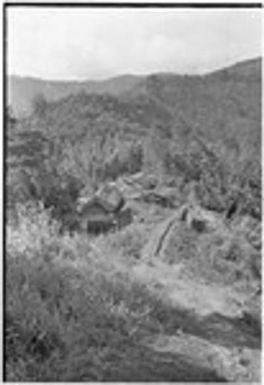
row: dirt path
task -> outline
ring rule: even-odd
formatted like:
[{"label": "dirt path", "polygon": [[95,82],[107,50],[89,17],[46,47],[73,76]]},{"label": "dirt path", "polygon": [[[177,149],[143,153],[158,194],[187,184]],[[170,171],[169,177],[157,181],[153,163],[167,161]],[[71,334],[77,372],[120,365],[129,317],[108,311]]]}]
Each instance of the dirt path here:
[{"label": "dirt path", "polygon": [[170,266],[160,261],[156,261],[150,265],[138,265],[134,267],[133,273],[137,281],[147,284],[148,288],[161,298],[174,310],[175,315],[170,328],[165,334],[152,337],[147,343],[154,351],[165,354],[172,353],[176,355],[180,355],[189,363],[205,369],[213,369],[216,374],[230,381],[258,381],[260,377],[260,337],[254,334],[253,330],[242,322],[239,317],[243,300],[243,295],[240,299],[230,288],[206,284],[189,278],[183,274],[181,265]]},{"label": "dirt path", "polygon": [[181,210],[177,210],[168,218],[158,225],[157,226],[155,230],[153,232],[148,242],[142,251],[142,259],[144,260],[148,260],[152,258],[154,255],[154,257],[158,257],[161,252],[167,237],[169,236],[170,231],[175,223],[179,220]]},{"label": "dirt path", "polygon": [[[132,273],[137,281],[147,285],[148,289],[157,295],[171,308],[175,310],[175,319],[170,330],[163,335],[153,336],[147,345],[157,352],[165,354],[179,354],[189,363],[205,369],[213,369],[215,373],[229,381],[259,381],[260,375],[260,337],[252,327],[243,323],[241,317],[243,306],[247,298],[246,293],[238,292],[230,286],[206,282],[199,277],[194,277],[186,273],[184,263],[170,265],[165,262],[162,256],[170,237],[172,236],[180,214],[178,210],[174,214],[158,225],[151,235],[148,243],[142,251],[142,262],[133,267]],[[223,232],[222,223],[218,222]]]},{"label": "dirt path", "polygon": [[183,262],[176,264],[169,265],[162,256],[171,237],[179,224],[180,211],[178,210],[156,226],[142,252],[142,256],[138,263],[129,267],[129,273],[135,281],[143,284],[167,305],[170,310],[168,316],[167,329],[158,335],[153,335],[145,341],[141,341],[144,358],[132,357],[133,365],[124,364],[125,375],[132,373],[134,378],[136,366],[138,373],[137,381],[145,381],[147,372],[147,380],[156,381],[160,380],[167,381],[238,381],[257,382],[260,378],[260,336],[255,334],[254,329],[241,321],[241,313],[243,305],[247,298],[245,293],[235,291],[232,287],[205,281],[188,273]]}]

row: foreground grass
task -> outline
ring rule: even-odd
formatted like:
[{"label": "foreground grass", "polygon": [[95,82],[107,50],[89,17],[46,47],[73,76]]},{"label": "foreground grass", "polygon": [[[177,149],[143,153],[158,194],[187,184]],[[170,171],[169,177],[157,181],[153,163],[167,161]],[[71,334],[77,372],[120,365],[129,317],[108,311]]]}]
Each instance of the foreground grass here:
[{"label": "foreground grass", "polygon": [[134,227],[115,237],[115,242],[111,244],[111,254],[97,252],[93,246],[94,242],[80,235],[71,236],[59,234],[56,223],[51,221],[48,213],[39,208],[29,207],[18,211],[17,223],[8,228],[6,263],[5,352],[6,362],[6,381],[223,381],[225,378],[210,368],[200,367],[194,362],[190,362],[180,354],[158,353],[143,342],[157,335],[173,335],[184,324],[184,332],[208,339],[202,323],[191,314],[179,309],[173,309],[156,295],[150,293],[145,285],[133,280],[129,272],[129,264],[125,267],[118,256],[114,259],[113,250],[123,250],[130,259],[138,260],[138,253],[144,238],[134,238]]},{"label": "foreground grass", "polygon": [[[53,262],[46,262],[38,258],[29,261],[22,258],[8,259],[7,275],[6,342],[7,374],[8,380],[21,380],[26,381],[35,380],[101,380],[105,378],[105,373],[109,370],[108,365],[109,357],[133,344],[132,330],[136,325],[136,321],[131,318],[128,312],[133,312],[133,307],[140,311],[141,304],[134,288],[125,289],[125,283],[118,282],[114,285],[102,276],[87,274],[86,278],[74,268],[58,266]],[[131,308],[126,308],[122,301],[128,302]]]},{"label": "foreground grass", "polygon": [[174,313],[174,325],[172,325],[172,313],[158,299],[152,298],[144,287],[129,281],[128,277],[98,270],[98,266],[94,268],[89,257],[87,269],[81,264],[82,269],[77,269],[72,263],[58,264],[55,260],[47,261],[39,256],[29,260],[25,258],[8,256],[7,271],[7,296],[5,350],[6,358],[6,381],[90,381],[119,380],[123,381],[192,380],[217,380],[218,376],[213,371],[191,365],[182,358],[177,358],[172,355],[163,355],[155,353],[140,343],[146,336],[164,332],[166,328],[177,329],[182,319]]},{"label": "foreground grass", "polygon": [[91,247],[89,239],[78,236],[59,235],[56,223],[51,221],[47,212],[35,207],[19,208],[17,223],[7,228],[6,279],[5,338],[6,381],[94,381],[115,380],[130,381],[149,380],[214,379],[218,378],[213,372],[193,366],[179,358],[179,365],[175,367],[175,357],[163,357],[140,344],[145,336],[164,331],[170,317],[168,311],[157,298],[152,297],[146,287],[130,280],[129,275],[104,255],[97,254]]}]

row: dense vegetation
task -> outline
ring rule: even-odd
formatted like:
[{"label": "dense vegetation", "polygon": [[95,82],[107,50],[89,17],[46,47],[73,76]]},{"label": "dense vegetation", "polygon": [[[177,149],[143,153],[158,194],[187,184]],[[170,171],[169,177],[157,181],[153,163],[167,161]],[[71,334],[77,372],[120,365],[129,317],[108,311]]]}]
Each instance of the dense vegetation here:
[{"label": "dense vegetation", "polygon": [[[232,75],[227,76],[225,71],[203,77],[181,77],[170,75],[151,76],[138,85],[138,90],[119,98],[109,95],[89,95],[84,93],[70,96],[56,102],[48,103],[43,97],[37,96],[34,101],[34,115],[17,124],[11,123],[8,129],[10,156],[8,160],[13,165],[9,174],[19,174],[19,180],[9,184],[11,189],[7,196],[16,201],[23,198],[17,197],[18,193],[24,195],[23,199],[32,198],[44,201],[45,206],[57,206],[74,203],[82,188],[88,185],[93,186],[107,179],[115,179],[118,175],[150,169],[160,177],[168,176],[176,178],[183,178],[184,182],[195,181],[203,204],[217,210],[225,210],[233,200],[238,200],[243,211],[255,216],[260,216],[260,139],[261,105],[259,76],[253,77],[248,75],[248,63],[245,67],[245,77],[239,66],[240,76]],[[251,65],[251,72],[261,70],[254,61]],[[64,202],[59,202],[61,194]]]},{"label": "dense vegetation", "polygon": [[[146,286],[130,279],[122,269],[117,257],[110,260],[104,255],[98,255],[91,245],[90,238],[75,232],[71,237],[68,231],[77,230],[76,204],[79,197],[93,192],[104,182],[140,172],[145,180],[151,175],[159,186],[172,186],[181,203],[185,203],[192,192],[200,206],[226,216],[233,206],[235,217],[245,216],[259,229],[261,216],[261,101],[260,60],[246,62],[206,76],[153,75],[140,79],[130,88],[126,85],[119,94],[79,92],[51,102],[44,94],[35,95],[31,115],[23,118],[15,116],[10,109],[6,111],[7,156],[6,161],[7,246],[6,255],[6,378],[11,381],[49,381],[158,380],[220,380],[217,374],[193,367],[182,361],[180,368],[173,365],[173,358],[157,368],[158,357],[138,345],[138,341],[152,333],[162,333],[178,327],[182,320],[181,315],[148,291]],[[145,241],[140,228],[134,226],[124,236],[117,234],[108,240],[118,255],[122,251],[125,256],[138,254]],[[260,266],[248,261],[237,270],[246,282],[244,269],[255,269],[254,279],[260,279]],[[177,241],[188,243],[188,256],[194,237],[185,233]],[[232,255],[231,248],[239,247],[239,241],[229,241],[226,253]],[[204,242],[202,251],[213,255],[208,243]],[[259,261],[260,249],[258,245],[252,258]],[[179,247],[179,259],[182,251]]]}]

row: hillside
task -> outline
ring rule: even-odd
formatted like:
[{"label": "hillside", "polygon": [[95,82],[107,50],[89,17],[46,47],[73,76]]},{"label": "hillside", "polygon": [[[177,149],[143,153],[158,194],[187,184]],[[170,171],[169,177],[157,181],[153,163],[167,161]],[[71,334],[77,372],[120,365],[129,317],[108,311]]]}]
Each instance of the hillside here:
[{"label": "hillside", "polygon": [[[89,84],[78,83],[40,83],[32,79],[28,92],[32,97],[41,91],[46,97],[38,97],[32,113],[22,118],[13,115],[11,109],[6,109],[7,156],[6,161],[6,247],[5,368],[7,381],[52,381],[217,382],[260,382],[261,334],[261,77],[260,60],[246,62],[203,76],[183,76],[162,73],[141,77],[122,77],[105,82]],[[23,84],[20,94],[14,90],[16,97],[23,99]]]},{"label": "hillside", "polygon": [[211,74],[207,75],[210,76],[217,77],[217,76],[223,80],[225,79],[232,78],[238,80],[257,81],[261,81],[261,69],[262,63],[260,58],[255,58],[257,59],[253,59],[238,63],[223,69],[216,71]]},{"label": "hillside", "polygon": [[[16,129],[10,131],[10,161],[19,166],[21,159],[21,150],[28,162],[36,165],[41,154],[39,144],[34,145],[37,131],[41,131],[46,143],[42,149],[44,159],[50,152],[50,159],[56,159],[56,167],[64,167],[59,172],[64,174],[66,161],[69,173],[82,184],[88,183],[90,177],[101,180],[108,177],[113,178],[129,170],[138,171],[143,167],[147,173],[154,172],[160,178],[177,176],[189,180],[199,181],[204,173],[201,157],[206,157],[209,167],[216,167],[218,171],[212,169],[212,177],[219,173],[218,194],[228,196],[226,183],[233,183],[231,178],[241,178],[241,183],[245,175],[255,178],[259,171],[261,135],[261,83],[255,79],[260,78],[260,61],[256,60],[238,64],[223,70],[222,74],[228,71],[231,75],[219,78],[220,72],[204,76],[178,76],[171,74],[150,75],[143,79],[127,78],[126,85],[130,84],[131,90],[120,95],[79,92],[51,102],[42,101],[33,114],[16,125]],[[120,78],[107,82],[112,86],[117,82],[121,83],[126,79]],[[28,152],[28,137],[32,132],[31,152]],[[220,211],[228,204],[225,200],[218,204]],[[24,150],[22,151],[21,142],[25,131]],[[211,203],[207,202],[210,207],[215,207],[209,199]]]},{"label": "hillside", "polygon": [[75,94],[83,91],[89,93],[109,93],[115,95],[131,90],[140,81],[140,77],[129,75],[122,76],[103,81],[48,81],[35,78],[12,76],[8,77],[7,86],[8,102],[12,107],[16,116],[24,116],[29,114],[32,110],[32,104],[36,95],[43,94],[48,101],[57,100],[71,94]]},{"label": "hillside", "polygon": [[[101,94],[106,93],[117,96],[126,93],[137,93],[148,84],[149,80],[148,76],[123,75],[121,76],[101,81],[51,81],[34,78],[14,76],[8,77],[7,87],[8,103],[13,109],[14,113],[18,116],[28,115],[32,110],[32,103],[37,94],[43,94],[48,101],[58,100],[71,94],[75,94],[83,91],[87,93],[97,93]],[[155,74],[155,78],[161,79],[161,81],[172,88],[179,87],[180,91],[186,84],[186,77],[189,83],[196,84],[197,88],[202,79],[209,78],[212,82],[225,80],[234,81],[259,81],[261,74],[261,59],[253,59],[232,66],[201,77],[197,76],[183,76],[171,74]]]}]

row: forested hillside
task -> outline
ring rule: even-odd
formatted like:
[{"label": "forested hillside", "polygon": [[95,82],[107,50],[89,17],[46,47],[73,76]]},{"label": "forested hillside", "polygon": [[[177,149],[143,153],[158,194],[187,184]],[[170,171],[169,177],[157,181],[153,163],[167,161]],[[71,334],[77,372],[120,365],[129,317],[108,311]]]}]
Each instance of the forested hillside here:
[{"label": "forested hillside", "polygon": [[[256,187],[260,182],[261,104],[260,67],[259,61],[250,61],[210,75],[198,77],[169,75],[153,75],[144,79],[132,91],[120,96],[81,93],[68,96],[55,102],[48,102],[43,96],[37,95],[32,105],[34,112],[31,116],[15,123],[8,130],[10,153],[8,160],[30,179],[33,184],[30,188],[42,197],[39,191],[55,185],[57,190],[62,183],[61,178],[66,178],[64,185],[73,180],[78,191],[92,179],[95,185],[106,179],[114,179],[120,174],[152,169],[158,178],[172,177],[195,181],[199,187],[204,205],[221,211],[227,209],[230,200],[239,199],[244,210],[259,215],[259,205]],[[21,169],[20,162],[24,162],[28,167]],[[45,161],[40,163],[36,160],[45,157]],[[212,178],[213,182],[207,183],[207,178]],[[45,187],[42,186],[45,174]],[[205,191],[212,188],[216,191]]]},{"label": "forested hillside", "polygon": [[115,95],[117,95],[123,92],[131,90],[140,81],[140,77],[128,75],[118,77],[103,81],[48,81],[35,78],[31,78],[15,76],[10,76],[7,83],[8,97],[8,101],[13,107],[15,113],[19,116],[29,115],[32,111],[32,104],[35,97],[40,94],[44,95],[46,99],[50,101],[57,100],[71,94],[75,94],[84,91],[88,93],[109,93]]},{"label": "forested hillside", "polygon": [[[56,82],[11,78],[9,85],[9,105],[6,109],[6,176],[5,195],[7,219],[7,241],[6,372],[8,381],[259,381],[259,365],[261,322],[260,308],[261,260],[261,59],[254,59],[202,76],[192,76],[160,73],[147,76],[125,76],[101,82]],[[130,210],[129,223],[95,235],[81,231],[78,209],[80,202],[97,194],[110,183],[120,190],[125,208]]]}]

